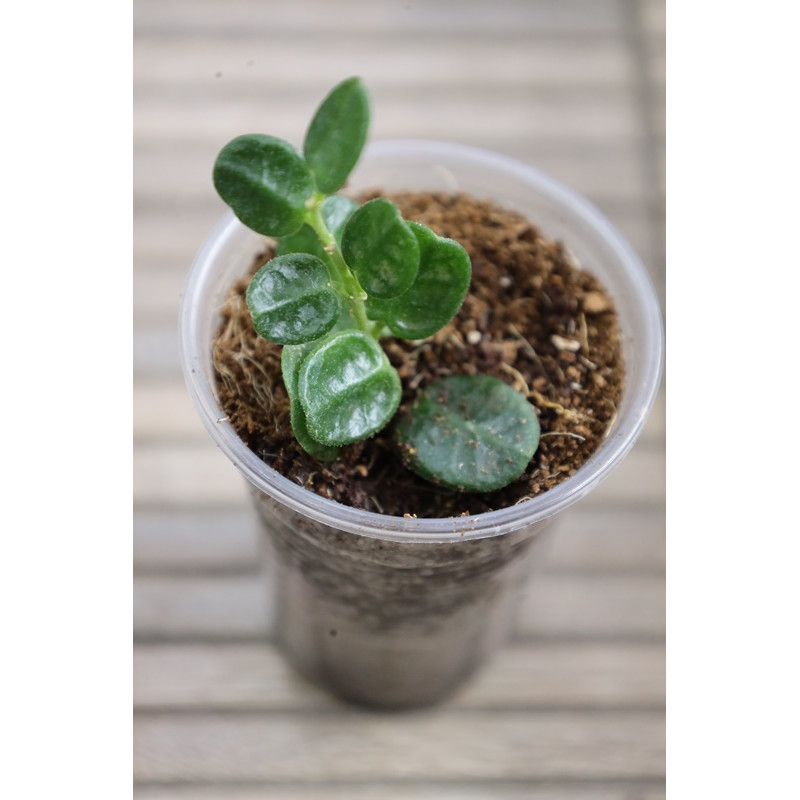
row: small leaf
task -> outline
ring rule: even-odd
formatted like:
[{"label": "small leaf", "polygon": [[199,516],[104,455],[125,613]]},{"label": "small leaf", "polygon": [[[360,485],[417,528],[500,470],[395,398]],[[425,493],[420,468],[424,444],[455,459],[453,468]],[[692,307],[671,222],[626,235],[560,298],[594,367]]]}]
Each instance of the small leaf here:
[{"label": "small leaf", "polygon": [[416,279],[409,289],[400,296],[385,300],[370,297],[366,302],[366,311],[370,318],[384,323],[394,335],[400,338],[413,340],[426,338],[440,329],[452,319],[462,305],[470,284],[471,266],[469,255],[461,245],[450,239],[438,236],[424,225],[414,222],[407,222],[409,227],[415,235],[420,247],[420,264]]},{"label": "small leaf", "polygon": [[247,289],[246,299],[257,334],[277,344],[299,344],[320,338],[334,327],[341,312],[341,304],[338,296],[331,288],[327,269],[324,263],[312,255],[299,253],[275,257],[255,273]]},{"label": "small leaf", "polygon": [[346,261],[369,296],[383,299],[396,297],[409,289],[417,276],[420,260],[420,249],[417,238],[403,218],[395,204],[385,198],[377,198],[368,202],[355,211],[345,226],[342,238],[342,253]]},{"label": "small leaf", "polygon": [[[346,223],[355,210],[359,207],[357,202],[343,195],[330,195],[322,203],[321,212],[326,225],[340,245],[343,230]],[[279,239],[276,250],[277,255],[281,255],[300,252],[313,254],[328,264],[329,258],[313,229],[308,224],[304,224],[297,232]]]},{"label": "small leaf", "polygon": [[352,199],[343,195],[334,194],[326,197],[321,206],[321,212],[326,225],[341,246],[342,237],[345,226],[354,213],[359,207],[359,203]]},{"label": "small leaf", "polygon": [[303,360],[299,371],[298,394],[306,415],[309,434],[318,441],[330,445],[343,445],[364,439],[382,429],[393,416],[400,402],[401,390],[399,377],[375,339],[358,330],[346,330],[328,337]]},{"label": "small leaf", "polygon": [[280,256],[296,253],[304,253],[313,255],[326,263],[329,258],[313,229],[305,223],[298,231],[287,236],[284,236],[279,239],[276,247],[276,254]]},{"label": "small leaf", "polygon": [[504,487],[521,475],[538,447],[540,427],[535,411],[524,396],[499,379],[485,375],[466,376],[462,375],[440,379],[429,386],[398,422],[395,433],[403,459],[407,466],[425,479],[459,491],[488,492]]},{"label": "small leaf", "polygon": [[231,208],[240,221],[256,232],[270,236],[282,236],[295,232],[303,224],[306,200],[314,194],[314,180],[308,167],[300,154],[288,143],[275,137],[258,134],[247,134],[234,139],[223,148],[216,160],[213,172],[214,185],[220,196]]},{"label": "small leaf", "polygon": [[305,157],[315,178],[318,189],[325,194],[331,194],[342,186],[358,160],[366,139],[369,122],[369,98],[360,79],[353,77],[337,85],[328,95],[317,110],[306,134],[303,148]]},{"label": "small leaf", "polygon": [[339,456],[341,448],[322,444],[314,439],[308,431],[305,412],[299,400],[297,386],[300,367],[304,359],[315,346],[315,342],[298,345],[287,345],[282,348],[281,359],[282,374],[290,402],[290,420],[293,432],[298,442],[305,451],[320,460],[325,461],[333,460]]}]

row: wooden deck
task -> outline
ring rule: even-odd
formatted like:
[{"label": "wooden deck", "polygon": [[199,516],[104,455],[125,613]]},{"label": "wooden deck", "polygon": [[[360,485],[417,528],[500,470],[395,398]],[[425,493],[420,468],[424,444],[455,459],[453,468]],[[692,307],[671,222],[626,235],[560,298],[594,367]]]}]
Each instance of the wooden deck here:
[{"label": "wooden deck", "polygon": [[141,800],[350,800],[359,798],[461,800],[656,800],[664,797],[665,591],[664,561],[665,415],[662,395],[639,443],[618,471],[565,517],[545,571],[529,583],[513,639],[462,693],[438,709],[405,714],[376,714],[345,707],[292,674],[272,647],[270,591],[259,571],[256,528],[243,481],[203,430],[183,385],[177,354],[176,316],[180,293],[194,252],[224,209],[211,184],[210,169],[220,145],[242,132],[263,130],[299,144],[312,109],[334,82],[355,73],[363,76],[373,97],[373,138],[408,137],[452,140],[500,151],[536,165],[586,195],[626,234],[647,265],[664,301],[664,0],[430,0],[415,2],[297,0],[293,3],[196,0],[136,0],[135,17],[135,149],[134,740],[135,796]]}]

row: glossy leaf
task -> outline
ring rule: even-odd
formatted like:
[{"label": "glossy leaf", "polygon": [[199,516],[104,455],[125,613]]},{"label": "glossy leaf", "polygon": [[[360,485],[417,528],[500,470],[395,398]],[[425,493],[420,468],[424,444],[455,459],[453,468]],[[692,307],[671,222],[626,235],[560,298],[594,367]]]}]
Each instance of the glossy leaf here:
[{"label": "glossy leaf", "polygon": [[334,236],[339,244],[341,245],[343,231],[347,223],[354,213],[359,207],[359,203],[352,199],[344,195],[333,194],[328,196],[323,202],[321,208],[322,217],[327,227]]},{"label": "glossy leaf", "polygon": [[336,86],[328,95],[317,110],[306,134],[303,147],[305,158],[315,178],[318,189],[327,194],[334,192],[342,186],[358,160],[366,139],[369,123],[369,99],[363,84],[359,78],[355,77],[346,80]]},{"label": "glossy leaf", "polygon": [[377,341],[359,330],[348,330],[326,337],[303,361],[299,369],[298,394],[304,410],[310,435],[319,442],[331,445],[342,445],[361,440],[377,432],[389,422],[399,405],[401,394],[400,380]]},{"label": "glossy leaf", "polygon": [[302,156],[288,143],[275,137],[258,134],[250,134],[236,137],[222,149],[214,164],[213,177],[216,190],[244,225],[259,233],[270,236],[283,236],[297,231],[303,224],[306,200],[314,193],[314,179]]},{"label": "glossy leaf", "polygon": [[409,289],[400,296],[385,300],[370,297],[366,302],[367,313],[370,318],[384,323],[395,336],[406,339],[423,339],[433,334],[449,322],[461,307],[469,287],[471,275],[471,264],[469,256],[462,246],[453,240],[438,236],[424,225],[414,222],[407,222],[408,226],[416,236],[420,249],[420,263],[416,279]]},{"label": "glossy leaf", "polygon": [[[341,246],[342,231],[346,223],[355,210],[359,207],[357,202],[343,195],[330,195],[322,202],[321,213],[326,225]],[[326,263],[329,258],[313,229],[305,223],[297,232],[279,239],[276,250],[277,255],[302,252],[315,255]]]},{"label": "glossy leaf", "polygon": [[297,253],[276,257],[263,266],[253,277],[247,289],[246,298],[256,332],[261,336],[277,344],[299,344],[319,338],[333,328],[341,312],[341,303],[339,297],[330,287],[328,271],[324,263],[313,255]]},{"label": "glossy leaf", "polygon": [[486,375],[462,376],[443,378],[426,389],[398,422],[395,433],[403,459],[407,466],[425,479],[459,491],[487,492],[501,488],[520,477],[538,447],[540,427],[535,411],[524,396],[499,379]]},{"label": "glossy leaf", "polygon": [[395,204],[385,198],[376,198],[366,203],[354,212],[345,226],[342,238],[342,253],[345,260],[369,296],[384,299],[396,297],[409,289],[416,278],[420,262],[420,249],[417,238],[403,218]]},{"label": "glossy leaf", "polygon": [[300,367],[304,359],[314,347],[316,342],[298,345],[287,345],[282,348],[281,359],[282,374],[290,402],[290,419],[293,432],[298,442],[305,451],[320,460],[327,461],[337,458],[340,453],[340,448],[323,444],[314,439],[308,431],[305,412],[299,399],[297,387]]}]

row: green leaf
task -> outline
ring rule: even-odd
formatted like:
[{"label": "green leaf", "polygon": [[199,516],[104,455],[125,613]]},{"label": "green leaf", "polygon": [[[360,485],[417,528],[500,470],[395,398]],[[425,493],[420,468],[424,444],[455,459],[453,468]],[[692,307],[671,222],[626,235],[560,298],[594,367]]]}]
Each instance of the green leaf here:
[{"label": "green leaf", "polygon": [[275,257],[255,273],[247,289],[246,298],[256,332],[261,336],[277,344],[299,344],[320,338],[334,327],[342,310],[340,299],[331,287],[327,268],[321,260],[312,255],[299,253]]},{"label": "green leaf", "polygon": [[394,414],[399,405],[401,394],[400,380],[377,341],[359,330],[346,330],[327,337],[303,361],[300,367],[298,383],[298,394],[306,415],[308,430],[313,438],[324,444],[341,445],[361,440],[375,433],[385,426]]},{"label": "green leaf", "polygon": [[337,85],[328,95],[317,110],[306,134],[303,147],[305,157],[314,175],[318,189],[325,194],[331,194],[342,186],[358,160],[366,139],[369,123],[369,98],[360,79],[355,76]]},{"label": "green leaf", "polygon": [[535,411],[524,396],[499,379],[486,375],[462,376],[444,378],[431,384],[399,420],[395,432],[403,459],[407,466],[425,479],[459,491],[487,492],[502,488],[520,476],[538,447],[540,427]]},{"label": "green leaf", "polygon": [[282,374],[290,402],[290,419],[293,432],[298,442],[305,451],[320,460],[325,461],[333,460],[340,455],[340,447],[324,445],[312,437],[308,430],[305,412],[299,399],[297,387],[300,367],[304,359],[315,346],[313,342],[299,345],[287,345],[282,348],[281,359]]},{"label": "green leaf", "polygon": [[[340,245],[343,229],[348,219],[359,206],[357,202],[342,195],[330,195],[323,202],[321,208],[322,217],[327,227]],[[277,255],[281,255],[300,252],[313,254],[328,264],[329,258],[313,229],[308,224],[304,224],[297,232],[279,239],[276,250]]]},{"label": "green leaf", "polygon": [[377,198],[368,202],[355,211],[345,226],[342,238],[342,253],[345,260],[369,296],[384,299],[396,297],[409,289],[417,276],[420,260],[420,248],[417,238],[403,218],[395,204],[385,198]]},{"label": "green leaf", "polygon": [[304,222],[305,203],[314,193],[314,179],[302,156],[288,143],[275,137],[258,134],[247,134],[234,139],[225,146],[219,154],[214,165],[213,180],[217,192],[244,224],[256,232],[270,236],[283,236],[298,230]]},{"label": "green leaf", "polygon": [[343,232],[347,223],[354,213],[359,207],[359,203],[349,197],[342,195],[334,194],[327,197],[323,202],[321,208],[322,217],[328,229],[334,236],[341,246]]},{"label": "green leaf", "polygon": [[449,322],[461,307],[469,287],[471,275],[471,262],[466,250],[458,243],[450,239],[438,236],[424,225],[414,222],[406,223],[416,236],[420,249],[420,264],[416,279],[409,289],[400,296],[385,300],[371,297],[366,300],[366,311],[370,318],[384,323],[396,337],[406,339],[423,339],[433,334]]}]

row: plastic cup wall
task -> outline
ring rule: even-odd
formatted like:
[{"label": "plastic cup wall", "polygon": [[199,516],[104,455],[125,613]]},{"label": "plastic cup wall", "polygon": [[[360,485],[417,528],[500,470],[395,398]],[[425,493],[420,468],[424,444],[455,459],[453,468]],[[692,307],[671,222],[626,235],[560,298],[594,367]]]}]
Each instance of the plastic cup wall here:
[{"label": "plastic cup wall", "polygon": [[353,702],[380,707],[403,708],[434,703],[451,694],[499,645],[511,625],[519,593],[549,521],[592,489],[621,461],[640,433],[659,387],[662,358],[661,314],[645,269],[630,247],[593,206],[546,175],[518,162],[484,151],[437,142],[401,141],[371,144],[352,176],[348,189],[463,191],[521,212],[549,238],[563,239],[580,264],[598,277],[615,298],[620,316],[627,385],[615,420],[604,442],[577,474],[554,489],[514,507],[465,518],[431,520],[389,517],[342,506],[305,490],[273,471],[244,446],[217,405],[209,347],[220,309],[233,283],[245,272],[265,241],[227,214],[197,254],[181,308],[181,343],[183,367],[192,398],[212,438],[246,479],[266,534],[276,593],[276,635],[287,657],[307,676]]}]

